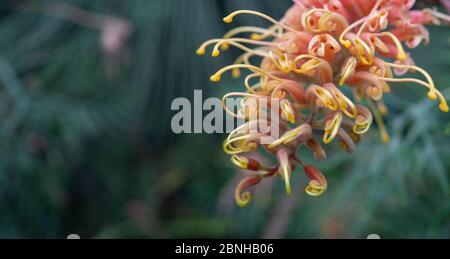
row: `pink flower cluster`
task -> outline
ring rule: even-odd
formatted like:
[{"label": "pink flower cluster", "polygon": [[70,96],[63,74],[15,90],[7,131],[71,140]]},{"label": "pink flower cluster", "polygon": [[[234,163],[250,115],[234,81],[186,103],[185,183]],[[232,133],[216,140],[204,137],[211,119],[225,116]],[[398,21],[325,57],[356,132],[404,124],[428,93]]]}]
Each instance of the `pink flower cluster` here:
[{"label": "pink flower cluster", "polygon": [[[297,156],[298,149],[304,147],[310,150],[317,161],[324,161],[327,155],[324,147],[336,141],[344,151],[352,153],[363,135],[370,129],[373,121],[378,124],[383,142],[390,139],[381,117],[388,112],[382,97],[390,92],[392,83],[414,83],[426,89],[428,98],[439,102],[439,107],[444,113],[449,110],[445,97],[436,87],[431,76],[423,69],[417,66],[406,48],[411,49],[429,42],[429,34],[424,25],[437,25],[450,21],[449,17],[432,9],[411,10],[416,0],[294,0],[294,4],[280,21],[258,12],[247,10],[238,10],[223,19],[230,24],[237,15],[254,15],[271,22],[272,26],[265,28],[246,26],[235,28],[221,38],[207,41],[196,51],[200,55],[205,54],[207,47],[213,45],[212,55],[216,57],[231,46],[245,51],[234,64],[221,69],[210,78],[215,82],[220,81],[222,74],[231,70],[233,77],[239,77],[243,68],[251,72],[244,79],[245,93],[228,93],[224,98],[240,96],[244,99],[239,113],[226,110],[233,116],[245,119],[246,123],[232,132],[224,142],[224,151],[231,156],[231,161],[240,168],[255,172],[242,180],[236,189],[236,201],[239,206],[246,206],[251,199],[251,194],[246,188],[256,185],[268,177],[280,175],[284,181],[287,192],[291,192],[290,180],[293,171],[300,166],[310,179],[305,191],[311,196],[321,195],[327,188],[327,180],[315,166],[304,164]],[[264,165],[249,154],[260,151],[275,156],[278,162],[274,165]],[[277,100],[280,104],[280,121],[270,116],[271,100]],[[269,135],[272,130],[281,130],[281,136],[268,144],[261,143],[261,137]],[[419,72],[423,79],[403,77],[409,72]],[[266,107],[255,107],[255,100],[270,100]],[[256,132],[252,131],[259,126],[262,119],[267,127]]]}]

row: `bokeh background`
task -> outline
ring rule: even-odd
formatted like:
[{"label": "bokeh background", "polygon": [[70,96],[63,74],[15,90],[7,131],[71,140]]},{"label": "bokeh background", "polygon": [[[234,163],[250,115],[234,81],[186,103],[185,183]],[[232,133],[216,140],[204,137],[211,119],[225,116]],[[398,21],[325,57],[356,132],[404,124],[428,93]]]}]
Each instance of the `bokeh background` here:
[{"label": "bokeh background", "polygon": [[[219,37],[232,26],[223,24],[220,18],[237,9],[255,9],[279,19],[291,4],[290,0],[87,0],[56,1],[35,0],[1,0],[0,8],[0,238],[64,238],[73,232],[84,238],[364,238],[374,233],[384,238],[450,238],[450,116],[439,112],[436,104],[426,100],[424,90],[415,86],[397,85],[386,100],[391,111],[386,121],[393,140],[387,144],[382,144],[375,126],[352,157],[337,150],[330,152],[328,161],[318,166],[329,178],[329,191],[320,198],[307,197],[303,191],[306,181],[300,173],[294,177],[294,194],[287,198],[279,179],[266,182],[255,190],[255,198],[249,207],[237,208],[234,203],[233,188],[245,173],[235,169],[220,148],[224,135],[214,134],[173,135],[170,128],[172,100],[177,97],[193,98],[193,89],[204,89],[204,96],[219,96],[232,89],[242,89],[242,81],[226,78],[220,85],[209,83],[209,76],[220,66],[232,61],[240,52],[230,51],[217,59],[196,56],[195,51],[201,42],[213,37]],[[431,27],[431,45],[413,50],[417,64],[430,72],[441,89],[450,86],[450,27]],[[263,21],[243,15],[233,26],[241,24],[266,25]],[[418,1],[417,5],[430,5],[429,1]],[[311,157],[305,153],[304,160],[311,162]]]}]

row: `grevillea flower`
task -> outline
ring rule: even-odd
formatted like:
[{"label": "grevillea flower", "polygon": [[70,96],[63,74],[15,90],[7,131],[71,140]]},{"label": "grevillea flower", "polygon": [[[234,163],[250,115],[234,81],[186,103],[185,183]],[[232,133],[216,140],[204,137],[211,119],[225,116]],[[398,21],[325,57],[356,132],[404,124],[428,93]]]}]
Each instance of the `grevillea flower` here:
[{"label": "grevillea flower", "polygon": [[[326,178],[316,167],[304,164],[297,156],[298,148],[309,149],[317,161],[324,161],[327,157],[325,146],[337,141],[340,148],[349,153],[354,152],[355,146],[375,121],[380,129],[382,141],[387,142],[389,138],[382,116],[388,112],[382,97],[388,93],[393,83],[413,83],[426,89],[428,98],[437,101],[441,111],[448,112],[449,108],[445,98],[435,85],[431,76],[423,69],[417,66],[407,50],[429,42],[429,35],[425,25],[437,25],[450,22],[450,17],[431,9],[411,10],[416,0],[294,0],[294,4],[280,21],[258,12],[247,10],[236,11],[224,18],[224,22],[231,23],[238,15],[254,15],[271,22],[272,26],[268,28],[246,26],[233,29],[221,38],[207,41],[196,51],[200,55],[205,54],[207,47],[213,45],[212,56],[216,57],[232,46],[244,51],[235,64],[225,67],[210,77],[213,82],[219,82],[222,74],[231,70],[233,77],[239,77],[243,69],[251,71],[244,81],[246,92],[226,94],[224,98],[243,96],[241,111],[237,113],[226,109],[233,116],[246,119],[246,123],[233,131],[224,142],[224,151],[231,156],[231,161],[240,168],[256,172],[242,180],[236,189],[236,201],[239,206],[246,206],[252,198],[248,188],[271,176],[281,176],[286,188],[287,194],[291,192],[290,180],[295,169],[299,166],[311,180],[305,189],[307,195],[318,196],[325,192],[328,186]],[[250,157],[249,152],[264,151],[277,159],[276,165],[266,165]],[[267,115],[274,100],[279,100],[280,120]],[[280,137],[267,144],[260,141],[263,136],[269,136],[273,130],[280,130]],[[255,102],[249,102],[251,98],[270,101],[265,107],[255,107]],[[401,76],[416,71],[423,79]],[[262,119],[265,127],[258,126]],[[254,119],[254,113],[261,116]],[[238,37],[246,34],[250,37]]]}]

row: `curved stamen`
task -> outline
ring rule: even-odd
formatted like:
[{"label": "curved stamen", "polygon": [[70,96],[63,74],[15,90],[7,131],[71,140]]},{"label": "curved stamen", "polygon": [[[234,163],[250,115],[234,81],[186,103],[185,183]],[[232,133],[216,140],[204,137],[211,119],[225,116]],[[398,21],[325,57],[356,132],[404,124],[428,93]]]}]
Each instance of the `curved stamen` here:
[{"label": "curved stamen", "polygon": [[267,30],[266,28],[267,32],[258,34],[259,33],[253,33],[250,37],[251,39],[256,40],[263,40],[271,36],[274,37],[279,38],[282,36],[283,32],[282,28],[276,25],[271,25]]},{"label": "curved stamen", "polygon": [[245,64],[233,64],[235,65],[230,65],[225,67],[221,69],[213,75],[210,78],[212,82],[219,82],[221,79],[221,75],[226,72],[230,70],[232,70],[236,68],[245,68],[257,73],[267,76],[273,79],[282,81],[283,80],[278,77],[273,75],[264,70],[259,67],[254,66]]},{"label": "curved stamen", "polygon": [[[241,64],[252,65],[250,62],[250,58],[257,55],[254,54],[256,53],[266,53],[269,51],[266,47],[263,47],[254,49],[253,50],[252,52],[246,52],[242,54],[235,60],[234,64]],[[241,74],[239,68],[236,68],[232,70],[232,77],[235,78],[239,78]]]},{"label": "curved stamen", "polygon": [[271,17],[262,13],[250,10],[239,10],[232,13],[223,19],[224,22],[227,23],[231,23],[233,20],[235,16],[242,14],[248,14],[258,16],[269,21],[275,25],[276,25],[283,28],[284,29],[293,32],[297,32],[297,30],[296,30],[291,27],[277,21]]},{"label": "curved stamen", "polygon": [[[237,114],[232,111],[228,108],[226,104],[226,100],[231,97],[248,97],[256,99],[254,100],[267,99],[267,103],[268,101],[268,97],[255,94],[245,93],[235,92],[231,92],[226,94],[222,97],[222,98],[221,102],[224,110],[228,114],[233,117],[241,119],[247,119],[247,116],[241,114]],[[249,107],[253,109],[254,109],[255,112],[258,112],[259,107]],[[257,101],[253,102],[257,105],[260,103]]]},{"label": "curved stamen", "polygon": [[244,207],[248,205],[252,198],[252,194],[248,191],[245,190],[250,187],[258,184],[262,181],[262,177],[258,175],[256,176],[250,176],[243,179],[238,185],[235,191],[235,196],[236,202],[239,207]]},{"label": "curved stamen", "polygon": [[340,34],[339,39],[340,43],[346,47],[346,48],[350,48],[351,44],[351,41],[346,39],[345,38],[346,35],[351,32],[354,28],[358,26],[364,22],[366,18],[363,18],[355,22],[349,26]]},{"label": "curved stamen", "polygon": [[[315,85],[310,85],[306,91],[305,95],[307,100],[309,99],[311,101],[315,101],[314,97],[318,99],[323,107],[325,107],[333,111],[335,111],[338,109],[338,105],[334,97],[330,91],[323,87],[322,87]],[[314,105],[317,103],[312,103],[310,104]],[[310,97],[313,96],[313,99]]]},{"label": "curved stamen", "polygon": [[313,138],[309,140],[308,139],[307,144],[308,148],[313,152],[314,159],[315,159],[318,161],[322,161],[326,160],[327,156],[326,152],[325,151],[321,145],[316,139]]},{"label": "curved stamen", "polygon": [[352,41],[358,52],[358,59],[365,65],[370,65],[373,63],[374,55],[375,55],[374,46],[370,46],[360,38],[357,36],[352,37]]},{"label": "curved stamen", "polygon": [[334,12],[332,12],[328,10],[322,9],[323,10],[328,14],[323,16],[319,19],[319,28],[323,28],[327,27],[327,23],[331,21],[335,24],[336,24],[336,21],[334,21],[333,22],[333,18],[337,20],[337,21],[341,23],[341,31],[343,27],[344,28],[348,27],[348,22],[341,14]]},{"label": "curved stamen", "polygon": [[341,77],[339,84],[341,86],[345,83],[350,76],[354,74],[357,63],[357,59],[356,58],[352,56],[353,57],[349,57],[344,66],[342,70]]},{"label": "curved stamen", "polygon": [[236,47],[241,49],[246,52],[251,52],[257,55],[265,57],[268,55],[264,53],[260,53],[245,46],[239,43],[244,43],[263,46],[274,46],[275,44],[270,42],[258,41],[242,38],[230,38],[228,39],[215,39],[209,40],[203,43],[197,50],[197,55],[204,55],[206,51],[206,48],[210,45],[215,44],[212,54],[213,57],[216,57],[220,55],[219,47],[223,44],[232,45]]},{"label": "curved stamen", "polygon": [[396,46],[398,52],[396,58],[401,61],[405,61],[408,57],[400,41],[393,33],[389,32],[382,32],[373,34],[372,35],[380,37],[386,36],[392,39],[392,40]]},{"label": "curved stamen", "polygon": [[320,62],[327,62],[324,59],[317,57],[313,55],[307,54],[303,54],[298,56],[293,60],[293,64],[295,64],[301,60],[304,59],[308,58],[316,60]]},{"label": "curved stamen", "polygon": [[[257,141],[260,136],[258,135],[260,134],[248,134],[242,136],[233,138],[229,140],[224,141],[223,145],[223,149],[226,154],[230,155],[234,155],[248,152],[256,150],[258,144],[253,141]],[[234,146],[238,144],[238,143],[242,143],[242,145],[238,146]]]},{"label": "curved stamen", "polygon": [[436,88],[433,80],[429,73],[423,69],[417,66],[412,65],[400,64],[385,62],[385,65],[391,67],[404,69],[411,70],[409,69],[417,71],[423,75],[428,80],[429,84],[430,92],[429,90],[428,97],[432,100],[436,100],[437,98],[436,92]]},{"label": "curved stamen", "polygon": [[[219,50],[224,43],[226,45],[224,46],[232,45],[242,49],[247,52],[253,52],[258,53],[258,52],[246,47],[242,45],[238,43],[244,43],[262,46],[275,46],[275,44],[270,42],[261,41],[257,41],[248,39],[240,38],[230,38],[228,39],[223,39],[217,42],[213,48],[212,57],[216,57],[220,55],[220,50]],[[266,55],[262,55],[260,56],[264,56]],[[246,48],[241,47],[243,46]],[[227,49],[227,48],[228,47],[224,48]]]},{"label": "curved stamen", "polygon": [[271,169],[267,167],[261,165],[259,161],[256,160],[245,156],[237,155],[233,155],[230,159],[233,164],[242,169],[253,171],[257,171],[261,170],[264,171],[268,171]]},{"label": "curved stamen", "polygon": [[379,12],[377,14],[370,18],[368,23],[369,31],[374,32],[378,30],[385,30],[389,25],[389,19],[388,21],[389,11],[386,9],[382,9],[384,10],[379,10]]},{"label": "curved stamen", "polygon": [[[333,17],[337,21],[341,23],[341,27],[345,28],[349,25],[348,24],[347,20],[341,15],[326,9],[313,8],[302,16],[302,21],[301,19],[302,25],[303,27],[308,30],[315,33],[319,33],[325,31],[330,31],[330,29],[334,27],[329,24],[329,22],[331,22],[335,24],[337,23],[333,21]],[[311,27],[311,23],[309,22],[311,17],[310,16],[317,12],[318,13],[322,13],[322,14],[319,19],[318,24],[318,29],[315,29]],[[328,27],[328,30],[323,29]]]},{"label": "curved stamen", "polygon": [[316,197],[321,195],[327,190],[328,186],[326,179],[322,173],[317,169],[310,165],[308,165],[303,168],[305,172],[311,180],[308,185],[305,189],[305,191],[308,195]]},{"label": "curved stamen", "polygon": [[309,139],[312,133],[312,129],[310,125],[308,124],[302,124],[302,125],[283,134],[284,135],[272,143],[267,148],[272,149],[280,145],[284,145],[289,143],[294,140],[300,137],[307,139]]},{"label": "curved stamen", "polygon": [[289,162],[289,155],[286,149],[282,148],[277,153],[277,157],[279,161],[280,166],[279,171],[285,183],[286,192],[289,196],[291,194],[291,190],[290,179],[292,171],[291,170],[291,166]]},{"label": "curved stamen", "polygon": [[[236,135],[241,134],[248,134],[249,130],[248,130],[250,122],[247,122],[233,130],[234,131],[231,131],[226,140],[229,141]],[[243,132],[239,132],[243,130],[245,131]]]},{"label": "curved stamen", "polygon": [[381,77],[375,76],[377,79],[382,80],[389,82],[401,83],[404,82],[412,82],[424,86],[429,89],[434,91],[440,101],[440,103],[439,107],[442,112],[447,112],[449,111],[449,107],[447,103],[446,99],[441,92],[436,89],[430,89],[430,85],[427,83],[421,80],[413,78],[391,78]]},{"label": "curved stamen", "polygon": [[376,104],[377,107],[380,112],[382,116],[389,114],[389,109],[385,104],[383,101],[377,101]]},{"label": "curved stamen", "polygon": [[254,37],[252,36],[256,33],[264,35],[268,35],[273,37],[277,39],[278,35],[269,29],[262,28],[254,26],[241,26],[243,27],[238,27],[227,32],[222,38],[227,39],[239,34],[244,33],[250,33],[248,32],[254,33],[250,38],[253,40],[262,40],[262,38],[260,37]]},{"label": "curved stamen", "polygon": [[256,73],[254,73],[249,75],[244,79],[244,84],[248,92],[252,94],[258,94],[258,92],[254,90],[260,88],[261,88],[262,83],[261,82],[256,84],[252,86],[250,83],[250,80],[254,78],[260,78],[262,79],[260,74]]},{"label": "curved stamen", "polygon": [[450,16],[439,12],[434,10],[430,10],[435,17],[439,19],[448,23],[450,23]]},{"label": "curved stamen", "polygon": [[[329,82],[332,80],[333,74],[333,70],[331,67],[330,63],[325,60],[315,56],[307,54],[303,54],[296,57],[292,63],[292,70],[295,72],[299,74],[304,74],[317,68],[322,68],[322,72],[324,73],[321,77],[321,81],[323,81],[323,83]],[[308,58],[312,59],[306,62],[298,69],[296,65],[299,61]]]},{"label": "curved stamen", "polygon": [[290,63],[286,53],[283,53],[283,56],[279,58],[280,59],[275,58],[273,51],[269,51],[269,55],[273,63],[281,72],[286,73],[290,73],[291,69],[292,71],[292,66]]},{"label": "curved stamen", "polygon": [[369,21],[380,6],[383,0],[377,0],[377,1],[372,9],[370,13],[367,17],[364,18],[364,22],[357,32],[357,36],[360,36],[366,27]]},{"label": "curved stamen", "polygon": [[350,153],[350,154],[354,152],[356,147],[355,148],[355,144],[351,137],[344,129],[340,128],[338,132],[339,144],[340,148],[341,148],[348,153]]},{"label": "curved stamen", "polygon": [[326,122],[325,127],[325,133],[323,138],[323,142],[326,144],[328,144],[332,142],[335,138],[337,134],[343,119],[342,114],[343,113],[337,112],[336,112],[332,119]]},{"label": "curved stamen", "polygon": [[372,41],[371,44],[373,44],[376,49],[382,53],[386,54],[390,52],[390,50],[386,44],[378,37],[372,37]]},{"label": "curved stamen", "polygon": [[363,106],[359,105],[356,106],[356,107],[358,111],[358,114],[355,120],[355,124],[353,127],[353,132],[358,135],[361,135],[366,133],[370,128],[373,122],[373,117],[371,113],[368,109]]}]

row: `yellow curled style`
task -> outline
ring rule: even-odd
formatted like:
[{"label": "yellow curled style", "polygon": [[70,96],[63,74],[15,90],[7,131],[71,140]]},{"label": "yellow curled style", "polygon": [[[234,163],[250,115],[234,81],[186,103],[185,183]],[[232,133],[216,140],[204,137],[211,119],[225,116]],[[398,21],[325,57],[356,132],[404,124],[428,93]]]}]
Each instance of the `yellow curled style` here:
[{"label": "yellow curled style", "polygon": [[368,109],[363,106],[359,105],[357,105],[358,114],[355,120],[355,124],[353,127],[353,131],[355,134],[362,135],[366,133],[370,128],[373,122],[373,118],[372,114]]}]

